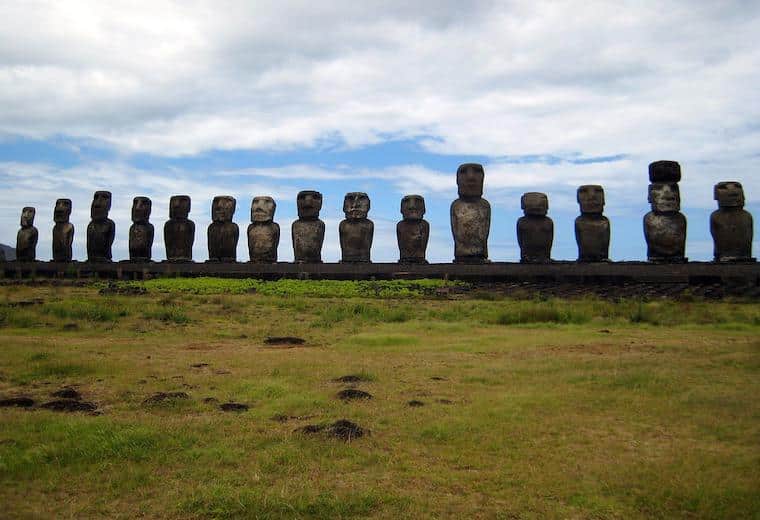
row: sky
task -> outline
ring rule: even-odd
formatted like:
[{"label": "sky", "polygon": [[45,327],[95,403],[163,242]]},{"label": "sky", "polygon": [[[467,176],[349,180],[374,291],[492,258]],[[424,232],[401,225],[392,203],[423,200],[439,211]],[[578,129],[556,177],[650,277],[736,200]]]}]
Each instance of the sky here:
[{"label": "sky", "polygon": [[245,236],[253,196],[272,195],[278,204],[275,219],[281,225],[280,260],[293,260],[290,230],[298,190],[315,189],[325,194],[321,217],[327,225],[323,260],[339,260],[338,226],[345,192],[367,191],[375,227],[372,260],[391,262],[398,260],[395,230],[402,195],[414,193],[425,196],[431,231],[428,260],[447,263],[454,257],[448,207],[457,196],[455,172],[461,162],[481,162],[485,168],[485,194],[493,209],[489,246],[492,261],[519,260],[515,228],[522,192],[545,191],[556,230],[552,255],[560,261],[578,258],[572,223],[579,212],[574,192],[581,184],[603,184],[612,228],[611,259],[642,260],[647,256],[641,221],[647,210],[648,163],[662,159],[680,161],[682,209],[688,220],[687,254],[693,261],[713,258],[708,216],[716,209],[711,187],[720,180],[739,180],[744,186],[748,211],[760,216],[760,2],[754,1],[434,1],[200,1],[3,1],[0,10],[0,242],[14,246],[22,206],[37,207],[38,259],[50,260],[53,205],[57,197],[73,199],[74,258],[85,259],[85,234],[93,191],[113,191],[112,219],[116,222],[115,259],[127,259],[132,198],[145,195],[153,199],[154,259],[165,259],[162,233],[171,194],[192,196],[191,219],[196,222],[195,260],[207,260],[206,232],[214,195],[232,195],[238,200],[235,220],[241,227],[238,260],[248,260]]}]

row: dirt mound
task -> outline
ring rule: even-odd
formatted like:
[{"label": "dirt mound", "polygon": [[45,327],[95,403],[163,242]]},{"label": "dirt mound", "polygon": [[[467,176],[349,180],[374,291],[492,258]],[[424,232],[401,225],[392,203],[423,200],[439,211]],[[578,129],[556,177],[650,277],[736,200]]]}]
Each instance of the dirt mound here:
[{"label": "dirt mound", "polygon": [[311,415],[297,416],[282,414],[276,414],[270,418],[272,421],[284,423],[290,420],[304,420],[313,418],[316,415]]},{"label": "dirt mound", "polygon": [[447,379],[443,377],[438,376],[434,376],[430,378],[430,379],[434,381],[446,381]]},{"label": "dirt mound", "polygon": [[357,389],[353,388],[349,388],[341,391],[336,394],[338,398],[345,401],[349,400],[364,399],[373,399],[373,396],[367,392]]},{"label": "dirt mound", "polygon": [[412,400],[407,403],[409,407],[419,407],[424,406],[424,402],[417,400]]},{"label": "dirt mound", "polygon": [[184,400],[189,399],[189,395],[184,392],[159,392],[145,399],[143,402],[144,405],[151,405],[160,403],[165,401]]},{"label": "dirt mound", "polygon": [[97,407],[94,403],[70,399],[62,399],[53,401],[42,404],[40,407],[54,411],[75,412],[92,412],[96,411]]},{"label": "dirt mound", "polygon": [[66,399],[81,400],[81,395],[74,388],[66,387],[52,393],[51,396]]},{"label": "dirt mound", "polygon": [[8,398],[0,400],[0,407],[30,407],[34,405],[34,400],[28,397],[22,396],[20,397],[16,397]]},{"label": "dirt mound", "polygon": [[296,346],[305,344],[305,340],[303,338],[288,336],[281,337],[268,337],[264,339],[264,344],[272,346]]},{"label": "dirt mound", "polygon": [[365,434],[369,434],[369,431],[350,421],[342,419],[330,425],[307,425],[295,430],[296,433],[312,434],[325,433],[332,437],[347,441],[364,436]]},{"label": "dirt mound", "polygon": [[345,383],[351,383],[366,382],[370,380],[367,376],[362,375],[358,374],[350,374],[343,376],[339,377],[333,380],[334,382]]},{"label": "dirt mound", "polygon": [[220,409],[223,411],[240,412],[249,410],[249,406],[245,404],[233,402],[228,402],[220,405]]},{"label": "dirt mound", "polygon": [[207,367],[210,365],[207,363],[197,363],[195,364],[190,364],[191,368],[200,368]]},{"label": "dirt mound", "polygon": [[113,282],[109,282],[107,286],[100,289],[98,294],[105,295],[114,295],[135,296],[144,295],[148,292],[145,287],[130,285],[123,285]]}]

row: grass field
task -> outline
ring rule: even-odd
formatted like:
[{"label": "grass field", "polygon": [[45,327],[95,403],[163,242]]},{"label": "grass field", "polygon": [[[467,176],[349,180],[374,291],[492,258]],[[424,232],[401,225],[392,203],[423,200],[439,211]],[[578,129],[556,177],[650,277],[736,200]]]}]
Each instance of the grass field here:
[{"label": "grass field", "polygon": [[[425,518],[760,518],[760,304],[687,301],[509,300],[493,294],[463,293],[440,282],[268,282],[208,279],[175,280],[88,287],[0,286],[0,399],[26,395],[36,402],[31,408],[0,407],[0,517],[15,518]],[[51,411],[40,406],[56,399],[51,393],[70,386],[98,408],[95,413]],[[368,433],[348,440],[332,437],[327,426],[342,418],[354,422]],[[374,398],[344,401],[336,395],[349,387],[368,392]],[[302,345],[268,345],[265,339],[288,336],[305,339]],[[219,406],[230,401],[250,406],[247,411],[222,411]],[[160,392],[187,394],[161,399],[148,399]],[[345,375],[357,375],[353,384],[335,381]],[[316,433],[299,431],[309,424]]]}]

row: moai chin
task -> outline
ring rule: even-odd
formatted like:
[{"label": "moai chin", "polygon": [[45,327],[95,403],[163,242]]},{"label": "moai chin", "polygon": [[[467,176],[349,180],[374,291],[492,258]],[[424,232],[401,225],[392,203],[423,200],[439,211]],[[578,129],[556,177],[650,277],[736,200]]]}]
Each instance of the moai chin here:
[{"label": "moai chin", "polygon": [[52,251],[53,261],[58,262],[68,262],[72,261],[72,248],[74,233],[74,227],[70,222],[70,217],[72,209],[72,201],[69,199],[58,199],[55,204],[53,217],[55,222],[52,234]]},{"label": "moai chin", "polygon": [[250,261],[256,263],[277,263],[277,250],[280,238],[280,226],[273,221],[276,209],[276,204],[273,198],[268,196],[258,196],[253,198],[251,208],[251,223],[247,230]]},{"label": "moai chin", "polygon": [[490,229],[491,211],[489,202],[482,198],[484,178],[484,170],[481,164],[469,163],[460,165],[457,171],[457,182],[459,198],[452,203],[450,211],[451,227],[455,245],[455,263],[488,263],[488,238]]},{"label": "moai chin", "polygon": [[24,207],[21,214],[20,223],[21,227],[17,234],[16,251],[16,257],[17,261],[36,261],[36,248],[38,240],[38,229],[33,225],[36,212],[35,207]]},{"label": "moai chin", "polygon": [[548,198],[544,193],[528,192],[521,197],[521,206],[524,212],[524,216],[519,218],[517,224],[517,237],[521,252],[521,262],[528,263],[543,263],[551,261],[551,251],[553,240],[554,228],[553,221],[547,216],[548,208]]},{"label": "moai chin", "polygon": [[325,234],[325,223],[318,218],[323,202],[323,195],[317,191],[307,190],[298,193],[297,198],[298,220],[294,221],[291,227],[292,238],[294,253],[294,262],[299,263],[322,263],[321,252]]},{"label": "moai chin", "polygon": [[191,208],[191,200],[189,196],[185,195],[175,195],[170,198],[169,207],[169,219],[164,226],[164,240],[166,248],[166,257],[168,262],[188,262],[192,261],[192,252],[195,234],[195,223],[188,218]]},{"label": "moai chin", "polygon": [[680,191],[677,183],[681,177],[680,167],[676,161],[658,161],[649,165],[650,184],[648,191],[648,199],[652,209],[644,218],[644,231],[647,244],[647,257],[650,262],[677,263],[686,262],[685,247],[687,224],[685,216],[680,213]]},{"label": "moai chin", "polygon": [[115,235],[115,223],[107,217],[111,208],[112,194],[108,191],[96,191],[91,206],[91,221],[87,228],[87,253],[89,262],[110,262],[112,259],[112,246]]},{"label": "moai chin", "polygon": [[130,228],[129,233],[129,251],[130,261],[135,262],[146,262],[151,261],[152,255],[152,248],[154,237],[154,227],[149,221],[152,208],[152,200],[146,197],[134,197],[133,202],[131,216],[133,223]]},{"label": "moai chin", "polygon": [[345,195],[343,208],[346,218],[339,225],[340,242],[342,254],[341,263],[371,263],[370,254],[374,231],[374,223],[367,218],[370,207],[370,200],[367,194],[362,192],[352,192]]},{"label": "moai chin", "polygon": [[605,199],[604,191],[601,185],[585,185],[579,187],[577,191],[577,199],[582,214],[575,219],[575,234],[579,252],[578,261],[583,262],[600,262],[609,260],[610,228],[610,222],[603,214]]},{"label": "moai chin", "polygon": [[209,257],[209,261],[214,262],[235,262],[237,246],[239,238],[239,230],[238,225],[232,222],[236,207],[236,200],[230,196],[218,196],[213,199],[212,208],[212,218],[213,222],[209,225],[207,232]]},{"label": "moai chin", "polygon": [[402,198],[400,208],[403,219],[397,223],[396,232],[400,256],[399,263],[410,263],[424,264],[428,263],[425,257],[429,238],[429,223],[423,218],[426,210],[424,197],[417,195],[407,195]]},{"label": "moai chin", "polygon": [[754,262],[752,255],[753,225],[753,216],[743,208],[745,203],[744,192],[741,183],[734,181],[727,181],[716,184],[714,188],[714,198],[718,203],[719,209],[711,214],[710,221],[710,228],[714,243],[714,256],[716,262]]}]

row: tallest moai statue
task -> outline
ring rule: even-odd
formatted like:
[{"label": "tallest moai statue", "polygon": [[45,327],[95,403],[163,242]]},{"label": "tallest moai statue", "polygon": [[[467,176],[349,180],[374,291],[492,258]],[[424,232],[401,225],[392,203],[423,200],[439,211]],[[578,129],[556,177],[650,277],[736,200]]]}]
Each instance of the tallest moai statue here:
[{"label": "tallest moai statue", "polygon": [[491,207],[487,200],[483,199],[484,170],[482,164],[468,163],[460,165],[457,171],[457,182],[459,198],[452,203],[450,210],[451,227],[455,245],[455,263],[488,263],[488,238],[490,229]]},{"label": "tallest moai statue", "polygon": [[679,263],[687,261],[685,254],[685,245],[687,225],[686,217],[680,211],[680,192],[678,184],[681,178],[681,171],[679,163],[672,161],[659,161],[649,164],[649,174],[650,182],[648,199],[653,210],[644,216],[644,231],[648,249],[647,254],[649,262]]}]

